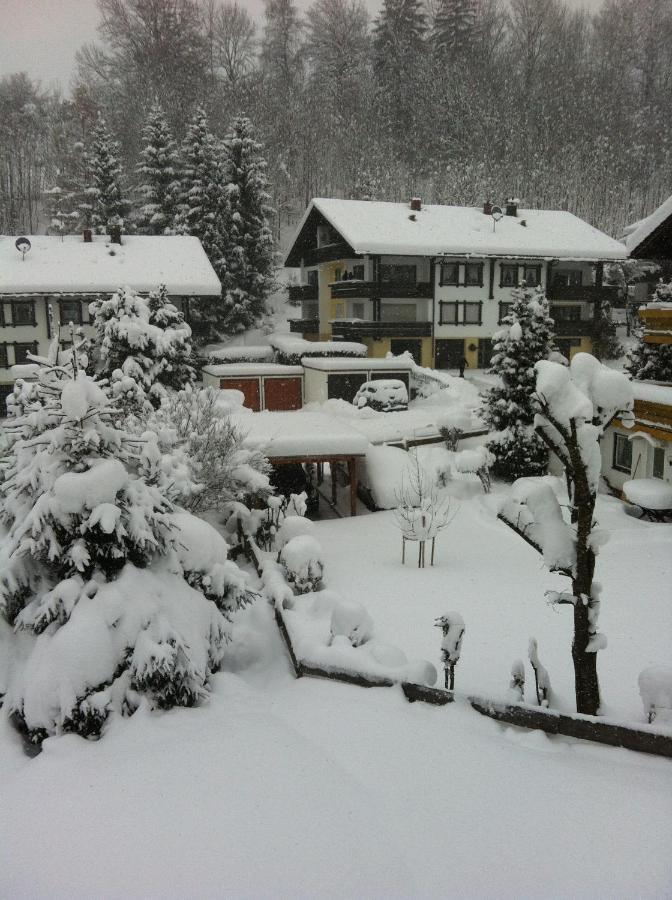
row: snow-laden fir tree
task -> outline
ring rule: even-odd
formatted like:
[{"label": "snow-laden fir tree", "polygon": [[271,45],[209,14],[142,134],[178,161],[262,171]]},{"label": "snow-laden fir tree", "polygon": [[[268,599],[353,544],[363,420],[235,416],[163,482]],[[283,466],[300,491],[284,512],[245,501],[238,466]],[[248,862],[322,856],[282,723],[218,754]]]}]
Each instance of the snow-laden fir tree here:
[{"label": "snow-laden fir tree", "polygon": [[155,104],[151,110],[143,134],[145,145],[140,155],[140,160],[136,168],[136,173],[142,182],[138,189],[142,204],[138,212],[137,225],[140,233],[155,235],[169,234],[173,232],[180,190],[180,161],[177,147],[160,104]]},{"label": "snow-laden fir tree", "polygon": [[[205,110],[199,107],[190,123],[181,146],[182,172],[176,228],[178,233],[196,236],[200,241],[220,281],[224,283],[228,264],[227,253],[229,242],[228,227],[228,198],[225,186],[221,154],[216,140],[210,131]],[[205,341],[225,332],[221,302],[217,299],[192,303],[190,310],[192,320],[199,333],[199,337]]]},{"label": "snow-laden fir tree", "polygon": [[85,194],[88,177],[87,155],[82,141],[76,141],[68,158],[56,173],[55,184],[44,193],[45,204],[49,225],[49,232],[58,235],[71,234],[79,230],[80,226],[90,224],[90,207],[88,198]]},{"label": "snow-laden fir tree", "polygon": [[432,33],[432,41],[436,52],[441,55],[453,56],[457,55],[468,56],[474,48],[478,17],[478,0],[439,0],[434,17]]},{"label": "snow-laden fir tree", "polygon": [[272,213],[262,144],[256,139],[253,125],[247,117],[241,116],[236,118],[222,145],[227,182],[228,214],[228,244],[226,273],[223,281],[225,320],[228,331],[239,331],[254,325],[265,312],[267,297],[272,284],[274,259],[273,238],[269,220]]},{"label": "snow-laden fir tree", "polygon": [[84,216],[89,216],[91,225],[97,234],[109,234],[112,227],[123,229],[125,217],[130,207],[129,202],[124,198],[122,186],[123,172],[120,157],[120,144],[112,138],[104,118],[99,116],[93,135],[87,158],[88,170],[88,185],[85,193],[86,197],[81,207]]},{"label": "snow-laden fir tree", "polygon": [[535,411],[532,400],[535,384],[534,364],[548,357],[553,350],[553,320],[549,317],[547,301],[541,289],[522,286],[512,291],[513,302],[509,313],[503,320],[505,327],[494,335],[493,353],[490,372],[498,376],[499,382],[487,393],[482,414],[486,423],[495,434],[486,445],[494,456],[493,473],[507,480],[514,480],[519,477],[544,474],[548,464],[548,450],[534,428]]},{"label": "snow-laden fir tree", "polygon": [[[642,331],[637,335],[637,341],[628,354],[625,368],[636,380],[650,380],[666,382],[672,382],[672,344],[661,344],[647,343]],[[652,300],[652,304],[658,303],[661,307],[665,306],[672,307],[672,283],[665,283],[661,280],[657,285]]]},{"label": "snow-laden fir tree", "polygon": [[0,614],[17,633],[11,648],[5,705],[18,728],[33,742],[66,731],[96,737],[111,713],[132,714],[144,694],[155,707],[191,706],[207,694],[209,678],[221,663],[231,613],[249,599],[244,576],[226,557],[227,544],[210,525],[174,507],[166,493],[166,477],[170,468],[152,433],[125,432],[104,388],[74,365],[55,365],[46,359],[23,413],[8,421],[9,447],[2,460],[3,477],[0,487],[0,517],[7,530],[0,540]]},{"label": "snow-laden fir tree", "polygon": [[168,301],[164,286],[146,300],[130,288],[121,289],[108,298],[102,298],[91,303],[89,309],[96,335],[94,346],[95,362],[99,376],[108,380],[114,398],[126,411],[141,416],[160,404],[168,389],[179,390],[194,380],[194,372],[190,362],[192,357],[191,330],[173,304]]}]

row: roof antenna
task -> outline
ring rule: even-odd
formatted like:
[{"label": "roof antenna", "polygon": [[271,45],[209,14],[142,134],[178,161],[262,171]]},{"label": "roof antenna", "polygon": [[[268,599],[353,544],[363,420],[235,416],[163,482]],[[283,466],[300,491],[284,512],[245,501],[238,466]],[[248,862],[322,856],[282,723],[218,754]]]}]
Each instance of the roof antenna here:
[{"label": "roof antenna", "polygon": [[25,260],[26,253],[30,251],[31,247],[31,243],[28,238],[24,237],[20,237],[15,241],[15,245],[17,249],[22,255],[22,261]]}]

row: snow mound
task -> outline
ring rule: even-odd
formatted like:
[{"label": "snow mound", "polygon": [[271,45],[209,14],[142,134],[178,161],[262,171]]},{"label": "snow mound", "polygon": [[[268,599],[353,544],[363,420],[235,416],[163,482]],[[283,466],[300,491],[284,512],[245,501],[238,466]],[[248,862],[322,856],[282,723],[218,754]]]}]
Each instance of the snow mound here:
[{"label": "snow mound", "polygon": [[644,707],[645,712],[650,720],[663,721],[672,723],[672,666],[654,666],[643,670],[640,674],[638,680],[639,691]]},{"label": "snow mound", "polygon": [[356,601],[348,600],[340,600],[333,610],[331,617],[330,633],[332,640],[337,636],[345,636],[353,647],[366,643],[371,637],[373,633],[373,621],[363,605]]}]

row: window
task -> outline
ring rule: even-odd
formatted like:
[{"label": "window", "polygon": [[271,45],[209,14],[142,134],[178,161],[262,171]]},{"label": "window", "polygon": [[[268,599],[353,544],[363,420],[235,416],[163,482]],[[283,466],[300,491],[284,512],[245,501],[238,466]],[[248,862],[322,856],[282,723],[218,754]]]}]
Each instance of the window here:
[{"label": "window", "polygon": [[527,287],[538,287],[541,283],[541,266],[535,265],[537,266],[525,266],[523,270],[524,274],[523,275]]},{"label": "window", "polygon": [[664,479],[665,448],[659,447],[655,447],[653,450],[653,463],[652,474],[654,478]]},{"label": "window", "polygon": [[382,320],[390,322],[416,322],[416,309],[415,304],[382,303]]},{"label": "window", "polygon": [[515,264],[500,264],[500,287],[518,287],[518,266]]},{"label": "window", "polygon": [[459,285],[459,265],[457,262],[441,263],[440,282],[441,285]]},{"label": "window", "polygon": [[380,269],[381,282],[386,283],[391,283],[393,282],[407,284],[416,284],[416,265],[388,264],[381,264]]},{"label": "window", "polygon": [[82,308],[80,300],[59,300],[59,320],[61,325],[65,326],[72,322],[73,324],[78,325],[82,324]]},{"label": "window", "polygon": [[307,319],[315,319],[319,318],[319,310],[318,303],[314,301],[302,301],[302,318]]},{"label": "window", "polygon": [[559,270],[553,274],[553,286],[559,287],[574,286],[582,286],[582,276],[583,274],[581,270]]},{"label": "window", "polygon": [[630,474],[632,465],[632,444],[627,436],[615,432],[614,437],[612,468]]},{"label": "window", "polygon": [[34,301],[12,301],[11,305],[12,309],[12,324],[16,326],[29,325],[35,325],[35,306]]},{"label": "window", "polygon": [[457,324],[457,318],[458,302],[440,302],[440,315],[439,324],[444,324],[453,325]]},{"label": "window", "polygon": [[4,305],[0,298],[0,326],[4,326],[5,322]]},{"label": "window", "polygon": [[499,302],[499,317],[498,324],[502,324],[505,317],[509,315],[513,302]]},{"label": "window", "polygon": [[334,281],[337,282],[342,280],[343,274],[343,270],[339,267],[335,267],[334,270]]},{"label": "window", "polygon": [[551,315],[555,321],[562,322],[577,322],[581,320],[581,307],[577,305],[573,306],[552,304],[551,309]]},{"label": "window", "polygon": [[465,286],[483,286],[483,263],[467,263],[465,266],[465,280],[464,282]]},{"label": "window", "polygon": [[318,270],[309,270],[307,273],[307,282],[310,286],[317,287],[318,285]]},{"label": "window", "polygon": [[356,302],[352,304],[352,317],[359,319],[364,319],[364,302]]},{"label": "window", "polygon": [[364,264],[353,265],[352,273],[355,280],[364,280]]},{"label": "window", "polygon": [[465,302],[464,305],[463,324],[481,324],[481,317],[482,303],[478,302]]},{"label": "window", "polygon": [[14,348],[15,364],[18,365],[29,363],[30,361],[27,357],[28,353],[37,354],[37,344],[33,342],[30,343],[15,343]]},{"label": "window", "polygon": [[5,344],[0,344],[0,368],[7,368],[8,364],[7,345]]}]

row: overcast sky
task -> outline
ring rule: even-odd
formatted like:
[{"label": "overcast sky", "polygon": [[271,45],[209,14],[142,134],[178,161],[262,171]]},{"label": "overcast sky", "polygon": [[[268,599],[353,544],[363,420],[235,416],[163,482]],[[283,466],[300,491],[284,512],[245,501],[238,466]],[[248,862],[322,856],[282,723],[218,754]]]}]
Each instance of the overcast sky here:
[{"label": "overcast sky", "polygon": [[[45,86],[58,82],[67,90],[74,65],[74,54],[81,44],[96,38],[97,9],[96,0],[0,0],[0,76],[19,71],[26,71],[31,77],[42,80]],[[238,0],[254,16],[260,18],[263,10],[263,0]],[[596,10],[601,7],[603,0],[567,0],[573,6]],[[372,15],[377,13],[382,0],[363,0]],[[311,0],[296,0],[302,10],[310,6]]]}]

